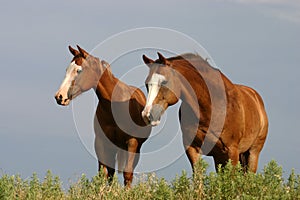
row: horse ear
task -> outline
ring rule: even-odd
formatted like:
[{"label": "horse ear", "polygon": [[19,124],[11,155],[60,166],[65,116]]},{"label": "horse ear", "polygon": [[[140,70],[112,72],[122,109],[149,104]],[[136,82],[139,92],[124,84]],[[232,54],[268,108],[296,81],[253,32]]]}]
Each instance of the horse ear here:
[{"label": "horse ear", "polygon": [[110,67],[109,63],[103,60],[101,60],[101,64],[102,66],[107,68]]},{"label": "horse ear", "polygon": [[145,64],[148,64],[146,65],[154,63],[154,61],[146,56],[144,54],[142,57]]},{"label": "horse ear", "polygon": [[89,55],[89,53],[83,49],[78,45],[77,46],[77,47],[79,51],[84,58],[87,58]]},{"label": "horse ear", "polygon": [[160,60],[162,64],[167,65],[168,63],[167,59],[159,52],[157,52],[159,59]]},{"label": "horse ear", "polygon": [[70,46],[68,46],[69,50],[72,54],[74,56],[76,56],[80,54],[80,52],[79,51],[75,49]]}]

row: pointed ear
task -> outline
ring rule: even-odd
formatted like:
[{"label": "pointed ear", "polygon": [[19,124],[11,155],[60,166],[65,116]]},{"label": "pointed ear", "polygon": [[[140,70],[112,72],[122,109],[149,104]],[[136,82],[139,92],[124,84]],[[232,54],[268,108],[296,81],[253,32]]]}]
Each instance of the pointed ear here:
[{"label": "pointed ear", "polygon": [[146,65],[154,63],[154,61],[146,56],[144,54],[142,57],[145,64],[148,64]]},{"label": "pointed ear", "polygon": [[80,54],[80,52],[79,51],[75,49],[70,46],[68,46],[69,50],[73,56],[76,56]]},{"label": "pointed ear", "polygon": [[162,64],[167,65],[168,64],[168,60],[159,52],[157,52],[159,59],[160,60]]},{"label": "pointed ear", "polygon": [[83,49],[78,45],[77,46],[77,47],[79,51],[84,58],[87,58],[89,55],[89,53]]},{"label": "pointed ear", "polygon": [[106,68],[109,68],[110,66],[111,65],[107,62],[103,60],[101,60],[101,65]]}]

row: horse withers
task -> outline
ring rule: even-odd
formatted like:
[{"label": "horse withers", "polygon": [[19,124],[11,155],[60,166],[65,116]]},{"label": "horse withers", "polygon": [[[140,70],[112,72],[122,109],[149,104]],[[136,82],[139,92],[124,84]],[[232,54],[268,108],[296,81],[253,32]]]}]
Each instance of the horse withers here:
[{"label": "horse withers", "polygon": [[70,51],[74,57],[66,71],[65,77],[59,89],[55,95],[55,99],[59,105],[66,106],[75,98],[82,93],[93,88],[99,100],[96,111],[94,123],[95,139],[95,149],[98,160],[99,169],[103,168],[107,178],[111,179],[115,172],[115,168],[116,160],[118,163],[118,170],[123,172],[125,186],[130,187],[133,177],[133,172],[139,160],[141,146],[149,136],[151,131],[151,127],[147,125],[141,115],[141,113],[146,103],[146,99],[142,91],[136,87],[130,86],[121,81],[112,74],[108,63],[91,55],[83,49],[77,46],[78,50],[69,46]]},{"label": "horse withers", "polygon": [[234,84],[221,72],[218,69],[211,67],[207,60],[198,55],[189,53],[169,58],[165,58],[161,53],[158,53],[159,58],[155,61],[143,55],[143,60],[150,70],[145,82],[148,90],[148,95],[146,105],[142,113],[143,117],[148,118],[148,123],[154,126],[159,124],[161,116],[168,107],[176,103],[181,99],[182,101],[179,112],[180,123],[185,151],[193,169],[195,164],[199,158],[199,154],[205,154],[209,156],[213,156],[216,168],[220,165],[224,166],[230,158],[234,166],[240,161],[244,169],[256,172],[260,153],[266,140],[268,129],[268,121],[262,98],[255,90],[250,87]]}]

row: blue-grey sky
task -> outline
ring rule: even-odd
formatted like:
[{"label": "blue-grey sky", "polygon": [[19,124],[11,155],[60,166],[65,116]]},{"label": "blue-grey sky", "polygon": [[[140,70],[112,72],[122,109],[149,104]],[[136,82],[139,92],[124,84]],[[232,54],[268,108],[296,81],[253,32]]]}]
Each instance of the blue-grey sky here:
[{"label": "blue-grey sky", "polygon": [[[219,68],[234,82],[247,85],[256,89],[264,99],[270,123],[269,134],[259,161],[259,170],[273,158],[289,173],[293,167],[300,174],[299,148],[300,138],[299,103],[300,101],[299,79],[300,47],[300,2],[296,0],[246,0],[160,1],[95,1],[11,1],[1,2],[0,13],[1,30],[0,35],[0,56],[1,64],[0,83],[1,87],[0,114],[0,173],[21,174],[25,178],[36,172],[42,175],[49,169],[61,177],[64,182],[75,179],[83,173],[93,176],[97,169],[96,160],[91,156],[83,145],[76,131],[71,107],[61,107],[56,104],[53,97],[63,78],[65,70],[71,58],[66,46],[79,44],[87,50],[90,51],[107,38],[122,31],[143,27],[160,27],[172,29],[188,35],[206,48]],[[190,173],[191,169],[186,158],[184,156],[172,165],[159,171],[159,176],[171,178],[184,169]],[[153,148],[154,143],[148,141],[144,148]],[[117,68],[113,68],[114,74],[120,74]],[[161,131],[171,132],[165,128]],[[137,57],[140,63],[142,64],[141,58]],[[123,65],[131,66],[130,62]]]}]

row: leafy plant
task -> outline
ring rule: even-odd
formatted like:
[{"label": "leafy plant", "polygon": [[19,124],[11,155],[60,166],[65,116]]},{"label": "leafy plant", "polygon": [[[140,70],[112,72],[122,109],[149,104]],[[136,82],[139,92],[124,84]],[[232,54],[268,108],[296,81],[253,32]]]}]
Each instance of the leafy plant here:
[{"label": "leafy plant", "polygon": [[207,163],[200,159],[194,169],[194,173],[192,177],[188,177],[184,170],[181,175],[177,175],[175,179],[169,183],[163,178],[159,178],[154,174],[149,174],[141,179],[129,189],[121,185],[118,181],[116,175],[109,183],[105,177],[103,171],[98,174],[89,180],[84,174],[81,177],[76,183],[72,184],[68,190],[64,191],[59,177],[53,175],[51,171],[47,171],[44,179],[40,180],[35,172],[29,180],[23,180],[20,175],[3,175],[0,178],[0,200],[7,200],[15,199],[20,200],[26,199],[31,200],[45,200],[59,200],[64,199],[71,200],[94,199],[116,199],[127,200],[143,199],[150,200],[155,199],[159,200],[170,199],[202,199],[206,200],[213,199],[273,199],[286,199],[291,200],[300,199],[300,175],[296,175],[293,169],[287,180],[284,180],[282,173],[282,168],[273,160],[265,166],[262,172],[255,174],[250,172],[246,173],[242,169],[241,165],[233,166],[230,161],[223,169],[219,167],[217,172],[206,173]]}]

